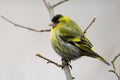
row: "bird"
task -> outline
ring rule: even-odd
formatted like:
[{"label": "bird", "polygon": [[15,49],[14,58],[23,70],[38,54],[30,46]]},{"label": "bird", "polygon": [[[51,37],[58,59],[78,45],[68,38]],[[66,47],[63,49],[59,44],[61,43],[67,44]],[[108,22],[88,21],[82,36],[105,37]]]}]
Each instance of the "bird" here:
[{"label": "bird", "polygon": [[106,60],[93,50],[93,46],[92,44],[85,35],[82,30],[77,24],[77,23],[72,20],[66,16],[59,14],[58,14],[54,16],[51,21],[52,22],[51,26],[52,26],[50,33],[50,41],[53,48],[56,52],[57,54],[61,56],[62,60],[68,61],[69,63],[69,61],[78,59],[82,57],[83,56],[85,56],[95,58],[103,62],[108,65],[110,65]]}]

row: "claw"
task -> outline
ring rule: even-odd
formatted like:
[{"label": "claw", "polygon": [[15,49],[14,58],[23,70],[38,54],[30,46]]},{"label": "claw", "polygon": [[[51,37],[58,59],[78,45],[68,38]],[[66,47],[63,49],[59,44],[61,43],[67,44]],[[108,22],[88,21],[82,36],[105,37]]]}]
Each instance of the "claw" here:
[{"label": "claw", "polygon": [[61,64],[62,70],[65,66],[69,66],[72,70],[72,68],[71,64],[70,66],[71,60],[67,60],[62,58],[62,66]]}]

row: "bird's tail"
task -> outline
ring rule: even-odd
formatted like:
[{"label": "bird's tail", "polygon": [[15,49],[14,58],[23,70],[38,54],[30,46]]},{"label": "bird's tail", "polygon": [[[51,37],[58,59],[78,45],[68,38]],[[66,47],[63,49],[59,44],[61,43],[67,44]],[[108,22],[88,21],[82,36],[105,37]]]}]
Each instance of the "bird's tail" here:
[{"label": "bird's tail", "polygon": [[93,52],[90,54],[88,55],[99,60],[103,62],[108,65],[110,65],[110,63],[109,63],[102,57],[95,52]]},{"label": "bird's tail", "polygon": [[108,65],[110,65],[110,63],[108,63],[105,59],[98,55],[95,57],[95,58],[103,62]]}]

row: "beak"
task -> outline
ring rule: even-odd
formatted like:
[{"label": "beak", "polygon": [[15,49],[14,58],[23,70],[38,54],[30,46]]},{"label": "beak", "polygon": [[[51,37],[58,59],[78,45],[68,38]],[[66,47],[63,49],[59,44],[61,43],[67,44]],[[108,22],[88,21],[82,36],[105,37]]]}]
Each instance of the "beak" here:
[{"label": "beak", "polygon": [[57,24],[53,23],[50,23],[49,26],[51,27],[53,27]]}]

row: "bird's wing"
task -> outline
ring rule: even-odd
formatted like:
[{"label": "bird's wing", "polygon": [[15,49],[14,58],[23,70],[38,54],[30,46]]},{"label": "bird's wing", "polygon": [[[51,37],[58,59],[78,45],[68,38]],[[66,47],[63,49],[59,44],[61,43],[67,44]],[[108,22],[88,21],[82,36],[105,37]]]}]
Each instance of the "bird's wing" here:
[{"label": "bird's wing", "polygon": [[66,35],[59,35],[61,39],[65,42],[69,43],[75,46],[84,51],[89,53],[93,53],[93,51],[91,49],[93,46],[87,38],[83,35],[84,36],[80,36]]}]

